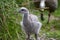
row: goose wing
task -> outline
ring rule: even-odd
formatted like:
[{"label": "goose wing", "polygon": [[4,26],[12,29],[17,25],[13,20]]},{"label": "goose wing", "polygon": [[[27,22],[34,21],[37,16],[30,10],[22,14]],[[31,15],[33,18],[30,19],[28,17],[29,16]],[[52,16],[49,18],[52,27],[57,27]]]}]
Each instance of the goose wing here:
[{"label": "goose wing", "polygon": [[37,16],[32,14],[29,15],[29,19],[32,23],[33,21],[38,22],[39,21]]},{"label": "goose wing", "polygon": [[32,14],[30,14],[29,17],[29,19],[32,25],[33,24],[35,26],[39,26],[37,27],[42,26],[42,25],[41,21],[40,23],[37,16]]}]

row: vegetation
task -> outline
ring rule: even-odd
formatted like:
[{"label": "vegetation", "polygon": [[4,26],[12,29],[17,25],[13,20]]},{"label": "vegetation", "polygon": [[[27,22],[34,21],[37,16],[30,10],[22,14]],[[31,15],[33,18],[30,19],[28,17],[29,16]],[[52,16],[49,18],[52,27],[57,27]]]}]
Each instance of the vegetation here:
[{"label": "vegetation", "polygon": [[[31,0],[0,0],[0,40],[25,40],[25,34],[22,30],[20,24],[21,19],[21,15],[17,12],[20,7],[25,5],[23,4],[26,3],[26,2],[30,4],[31,5],[27,5],[24,7],[27,7],[30,11],[31,12],[38,16],[39,16],[39,13],[41,12],[34,10],[34,6],[33,3],[30,3]],[[55,11],[56,12],[51,15],[53,15],[55,19],[50,21],[50,23],[48,24],[46,24],[47,20],[46,16],[47,18],[47,12],[45,12],[45,16],[44,14],[45,17],[45,20],[43,21],[40,20],[43,24],[42,28],[40,32],[40,36],[43,36],[41,35],[46,34],[46,37],[49,38],[54,38],[58,40],[60,40],[60,7],[57,7],[59,8]],[[58,1],[60,2],[60,0]],[[33,9],[32,10],[32,8],[33,8]],[[60,3],[59,3],[59,4],[60,4]]]}]

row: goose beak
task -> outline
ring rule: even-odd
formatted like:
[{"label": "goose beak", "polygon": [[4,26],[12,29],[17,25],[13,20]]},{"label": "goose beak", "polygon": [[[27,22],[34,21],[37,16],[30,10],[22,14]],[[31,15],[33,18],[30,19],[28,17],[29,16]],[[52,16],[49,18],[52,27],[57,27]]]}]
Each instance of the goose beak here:
[{"label": "goose beak", "polygon": [[21,12],[20,8],[17,8],[17,12],[20,13],[21,13]]},{"label": "goose beak", "polygon": [[21,13],[20,9],[18,12],[19,13]]}]

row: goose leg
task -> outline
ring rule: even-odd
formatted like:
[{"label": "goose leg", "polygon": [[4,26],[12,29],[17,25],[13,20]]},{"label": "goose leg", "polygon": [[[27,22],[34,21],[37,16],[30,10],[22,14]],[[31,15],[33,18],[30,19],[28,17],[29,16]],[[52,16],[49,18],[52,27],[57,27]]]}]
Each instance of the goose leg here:
[{"label": "goose leg", "polygon": [[30,40],[30,34],[26,35],[28,36],[26,40]]},{"label": "goose leg", "polygon": [[48,18],[47,25],[49,23],[50,19],[51,13],[48,14]]},{"label": "goose leg", "polygon": [[40,10],[41,14],[40,16],[42,21],[44,21],[44,17],[43,16],[44,10]]},{"label": "goose leg", "polygon": [[35,38],[36,40],[40,40],[38,34],[35,34]]},{"label": "goose leg", "polygon": [[41,13],[41,20],[44,21],[43,13]]},{"label": "goose leg", "polygon": [[43,15],[43,13],[41,13],[41,20],[43,21],[44,20]]}]

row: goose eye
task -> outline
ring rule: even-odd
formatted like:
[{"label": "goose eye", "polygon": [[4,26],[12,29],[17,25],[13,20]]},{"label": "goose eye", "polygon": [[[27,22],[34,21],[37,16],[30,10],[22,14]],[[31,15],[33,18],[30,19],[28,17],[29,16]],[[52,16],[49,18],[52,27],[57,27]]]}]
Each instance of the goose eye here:
[{"label": "goose eye", "polygon": [[25,11],[23,8],[21,11]]}]

